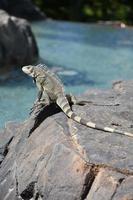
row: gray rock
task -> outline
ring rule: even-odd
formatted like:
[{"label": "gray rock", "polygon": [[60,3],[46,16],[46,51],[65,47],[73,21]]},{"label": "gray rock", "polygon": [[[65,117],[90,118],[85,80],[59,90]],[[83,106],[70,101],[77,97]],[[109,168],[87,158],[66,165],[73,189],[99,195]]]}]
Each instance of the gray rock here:
[{"label": "gray rock", "polygon": [[118,173],[111,170],[110,171],[107,169],[101,169],[97,175],[90,190],[88,195],[86,199],[87,200],[105,200],[112,199],[112,197],[114,194],[116,190],[120,184],[120,180],[124,179],[126,177],[123,175]]},{"label": "gray rock", "polygon": [[35,6],[31,0],[1,0],[0,3],[0,9],[2,9],[6,11],[10,14],[17,17],[24,18],[30,20],[39,20],[44,19],[46,18],[45,14],[41,12],[37,6]]},{"label": "gray rock", "polygon": [[132,200],[133,198],[133,176],[130,176],[122,180],[122,182],[119,187],[118,186],[117,192],[115,192],[113,196],[113,200],[122,200],[120,199],[125,200]]},{"label": "gray rock", "polygon": [[13,65],[22,65],[31,63],[35,61],[38,57],[38,51],[35,39],[30,28],[30,26],[26,20],[21,19],[14,17],[8,15],[5,11],[1,10],[0,11],[0,66]]},{"label": "gray rock", "polygon": [[[53,199],[57,200],[62,199],[70,199],[74,200],[76,198],[80,199],[85,181],[86,176],[89,172],[91,168],[87,168],[85,162],[82,158],[71,145],[71,141],[67,140],[67,139],[63,133],[60,125],[58,125],[52,118],[47,121],[48,124],[44,123],[41,124],[39,129],[37,128],[28,138],[28,130],[30,130],[29,125],[32,122],[27,122],[21,125],[18,131],[10,144],[8,153],[3,161],[1,165],[0,176],[0,195],[3,200],[7,194],[10,200],[14,199],[14,192],[18,193],[22,199],[26,199],[37,198],[38,195],[44,199]],[[45,129],[47,131],[45,133],[41,130]],[[55,130],[55,125],[57,127]]]},{"label": "gray rock", "polygon": [[[93,200],[97,199],[116,200],[133,199],[133,155],[132,151],[133,139],[128,137],[115,134],[107,133],[88,128],[76,123],[69,119],[61,112],[53,106],[47,107],[38,115],[37,122],[33,117],[33,116],[23,123],[16,125],[12,123],[7,125],[3,134],[0,135],[0,141],[6,145],[0,155],[4,157],[1,158],[0,176],[0,196],[2,200],[7,199],[14,200],[14,198],[28,200],[32,199],[53,200]],[[91,100],[90,104],[82,107],[77,106],[73,106],[73,110],[77,113],[95,122],[99,122],[102,124],[117,127],[124,130],[133,132],[132,124],[133,110],[133,81],[129,82],[123,82],[115,84],[112,90],[102,91],[94,90],[86,93],[85,98]]]}]

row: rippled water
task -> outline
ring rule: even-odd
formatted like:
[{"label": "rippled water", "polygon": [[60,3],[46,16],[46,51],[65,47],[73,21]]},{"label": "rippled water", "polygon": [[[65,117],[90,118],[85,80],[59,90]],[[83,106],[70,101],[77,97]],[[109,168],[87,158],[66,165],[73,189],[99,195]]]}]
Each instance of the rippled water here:
[{"label": "rippled water", "polygon": [[[32,28],[35,34],[38,44],[40,52],[41,61],[53,67],[58,73],[64,82],[67,92],[71,91],[76,94],[84,92],[88,87],[107,88],[111,86],[112,81],[123,79],[133,79],[133,29],[129,28],[123,29],[91,24],[93,25],[78,23],[72,23],[52,21],[41,22],[33,23]],[[6,121],[21,120],[25,119],[34,100],[36,91],[31,79],[30,79],[19,70],[11,73],[12,78],[7,81],[0,81],[0,126],[3,126]]]},{"label": "rippled water", "polygon": [[122,29],[114,27],[95,25],[93,24],[91,25],[79,23],[67,23],[51,21],[46,22],[41,22],[33,24],[33,29],[37,37],[38,45],[39,45],[41,58],[47,63],[54,66],[60,66],[65,69],[69,69],[74,71],[79,74],[75,77],[71,76],[71,80],[69,80],[70,76],[66,77],[69,81],[66,81],[67,89],[68,89],[77,93],[82,93],[86,88],[91,87],[106,88],[111,86],[112,81],[123,79],[132,79],[133,75],[133,29]]}]

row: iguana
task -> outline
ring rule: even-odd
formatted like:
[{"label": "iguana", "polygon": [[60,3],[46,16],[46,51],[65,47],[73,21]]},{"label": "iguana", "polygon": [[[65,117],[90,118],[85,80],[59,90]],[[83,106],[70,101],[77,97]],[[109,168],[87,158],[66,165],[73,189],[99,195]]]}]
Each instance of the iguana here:
[{"label": "iguana", "polygon": [[[32,77],[39,91],[36,103],[36,105],[42,104],[40,105],[48,105],[52,103],[56,103],[68,117],[81,124],[94,129],[101,130],[106,132],[117,133],[123,135],[130,136],[128,137],[133,137],[133,133],[130,133],[119,130],[113,128],[107,127],[103,127],[102,125],[98,125],[92,122],[86,120],[75,114],[72,110],[67,99],[65,94],[63,85],[60,79],[53,73],[48,69],[46,65],[39,64],[39,65],[34,66],[30,65],[22,67],[22,71],[28,75]],[[74,98],[75,103],[77,103]],[[71,98],[73,99],[72,95]]]}]

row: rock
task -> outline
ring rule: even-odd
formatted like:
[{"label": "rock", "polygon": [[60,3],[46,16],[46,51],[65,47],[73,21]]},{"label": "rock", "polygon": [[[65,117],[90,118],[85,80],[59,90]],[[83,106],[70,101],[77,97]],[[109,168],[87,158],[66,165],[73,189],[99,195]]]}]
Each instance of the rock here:
[{"label": "rock", "polygon": [[1,0],[0,3],[0,9],[2,9],[6,11],[11,15],[30,20],[39,20],[44,19],[46,18],[45,14],[41,12],[37,6],[35,6],[31,0],[11,0],[13,1],[7,0]]},{"label": "rock", "polygon": [[96,177],[94,181],[87,197],[86,200],[132,200],[133,198],[133,176],[127,176],[118,172],[103,168],[103,169],[100,170]]},{"label": "rock", "polygon": [[121,174],[111,170],[105,169],[103,168],[102,170],[101,168],[95,179],[88,195],[86,199],[87,200],[105,200],[112,199],[112,194],[113,196],[117,188],[120,184],[121,181],[125,179],[125,175]]},{"label": "rock", "polygon": [[[7,125],[3,133],[0,134],[1,147],[0,186],[0,198],[9,200],[20,199],[28,200],[32,199],[53,200],[98,200],[129,200],[133,199],[133,156],[132,151],[133,139],[128,137],[91,129],[79,124],[68,118],[54,105],[45,107],[43,111],[38,116],[38,121],[32,116],[24,122],[16,125],[13,122]],[[99,122],[102,124],[111,126],[124,130],[133,132],[133,129],[131,128],[133,115],[133,81],[121,82],[116,83],[112,90],[104,91],[92,90],[83,97],[90,100],[90,105],[81,106],[73,106],[75,112],[95,122]]]},{"label": "rock", "polygon": [[34,36],[31,30],[30,26],[26,20],[21,19],[11,16],[8,15],[5,11],[1,10],[0,11],[0,66],[13,65],[23,65],[27,64],[32,63],[38,58],[38,51]]}]

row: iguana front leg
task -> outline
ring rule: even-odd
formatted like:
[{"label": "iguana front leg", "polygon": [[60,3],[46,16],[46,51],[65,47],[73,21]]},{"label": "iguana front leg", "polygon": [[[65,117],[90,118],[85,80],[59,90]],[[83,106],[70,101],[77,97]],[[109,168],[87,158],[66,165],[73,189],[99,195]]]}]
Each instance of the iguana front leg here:
[{"label": "iguana front leg", "polygon": [[32,108],[31,109],[30,115],[31,114],[35,111],[35,113],[37,113],[41,110],[43,110],[41,109],[50,104],[50,100],[49,97],[45,91],[39,91],[38,94],[37,99],[34,104]]},{"label": "iguana front leg", "polygon": [[38,92],[36,103],[37,102],[39,102],[42,96],[43,92],[41,91]]},{"label": "iguana front leg", "polygon": [[41,98],[43,93],[42,90],[39,90],[37,97],[37,98],[34,103],[31,109],[30,115],[32,113],[39,104]]}]

